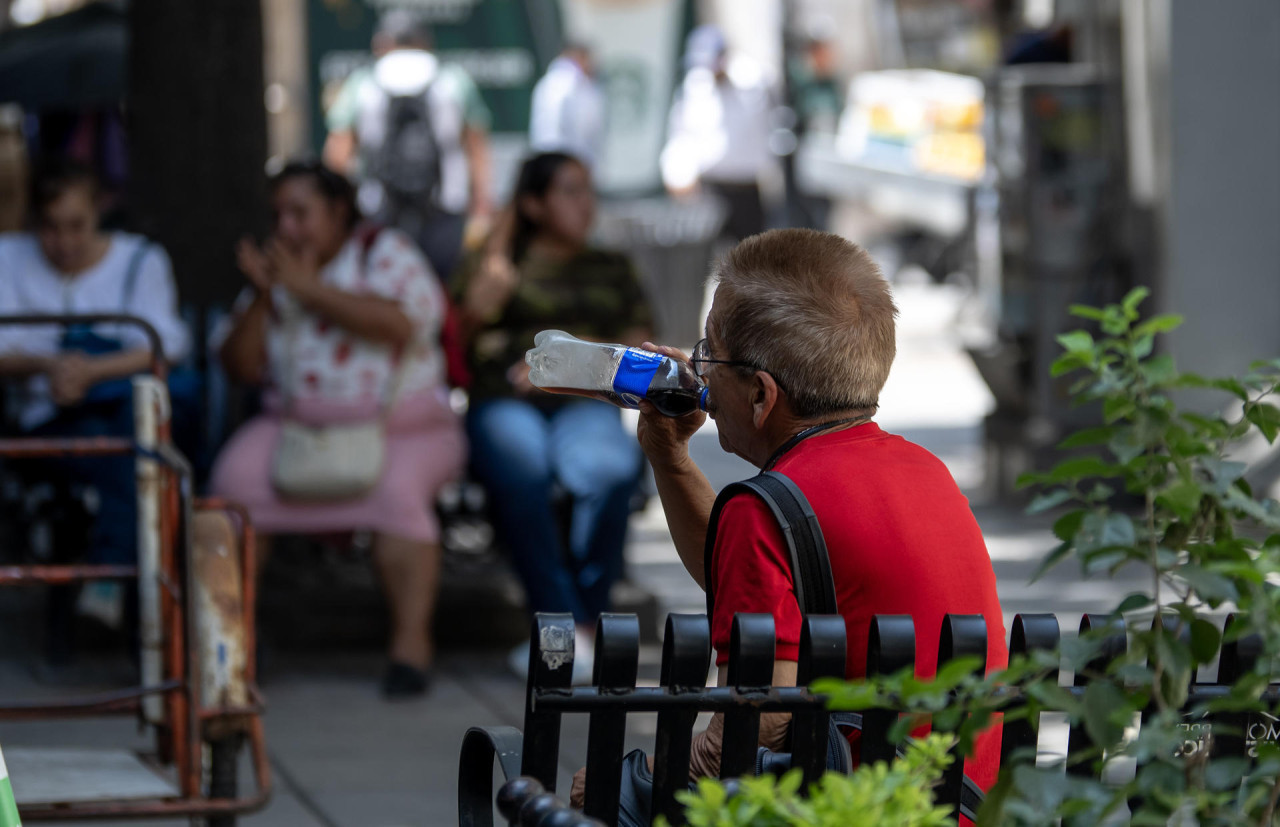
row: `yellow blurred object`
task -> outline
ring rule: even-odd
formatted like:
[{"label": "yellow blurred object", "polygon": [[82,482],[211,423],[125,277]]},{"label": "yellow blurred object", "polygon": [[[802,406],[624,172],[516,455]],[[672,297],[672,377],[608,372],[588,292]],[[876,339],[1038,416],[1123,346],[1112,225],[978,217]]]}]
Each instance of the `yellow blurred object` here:
[{"label": "yellow blurred object", "polygon": [[916,142],[913,148],[913,162],[918,169],[925,172],[970,180],[975,180],[981,177],[985,164],[985,148],[981,135],[970,132],[952,132],[924,136]]}]

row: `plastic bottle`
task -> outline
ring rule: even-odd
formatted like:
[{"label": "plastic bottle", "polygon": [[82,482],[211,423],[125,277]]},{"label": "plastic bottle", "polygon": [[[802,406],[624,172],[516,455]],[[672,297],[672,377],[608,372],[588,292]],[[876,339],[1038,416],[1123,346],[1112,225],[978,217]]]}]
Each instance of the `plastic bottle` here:
[{"label": "plastic bottle", "polygon": [[545,330],[536,335],[534,348],[528,351],[525,358],[531,369],[529,377],[531,383],[547,392],[585,396],[601,399],[622,407],[637,408],[641,398],[648,399],[664,416],[682,416],[699,409],[706,410],[707,389],[689,364],[654,353],[617,344],[604,344],[582,341],[560,330]]}]

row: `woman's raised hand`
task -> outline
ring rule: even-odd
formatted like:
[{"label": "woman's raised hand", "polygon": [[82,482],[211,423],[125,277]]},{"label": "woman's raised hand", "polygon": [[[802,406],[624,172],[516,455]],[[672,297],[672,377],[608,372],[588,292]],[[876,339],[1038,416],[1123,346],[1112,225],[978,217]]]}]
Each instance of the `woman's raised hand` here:
[{"label": "woman's raised hand", "polygon": [[[637,430],[637,437],[643,451],[655,467],[675,465],[688,459],[688,441],[706,421],[706,414],[700,410],[678,417],[668,417],[660,413],[648,401],[641,399],[640,404],[641,414]],[[681,361],[688,362],[688,356],[676,348],[656,345],[645,341],[641,346],[645,350],[657,353]]]},{"label": "woman's raised hand", "polygon": [[477,270],[469,282],[464,297],[464,308],[471,317],[478,320],[489,321],[495,320],[506,306],[518,282],[518,275],[516,269],[508,256],[497,252],[491,252],[484,255]]},{"label": "woman's raised hand", "polygon": [[315,254],[309,250],[297,251],[292,250],[277,239],[270,239],[266,245],[265,254],[273,280],[297,296],[301,294],[318,282],[319,268]]},{"label": "woman's raised hand", "polygon": [[273,283],[270,264],[266,256],[251,238],[245,237],[237,243],[236,254],[238,267],[253,286],[261,293],[268,293]]}]

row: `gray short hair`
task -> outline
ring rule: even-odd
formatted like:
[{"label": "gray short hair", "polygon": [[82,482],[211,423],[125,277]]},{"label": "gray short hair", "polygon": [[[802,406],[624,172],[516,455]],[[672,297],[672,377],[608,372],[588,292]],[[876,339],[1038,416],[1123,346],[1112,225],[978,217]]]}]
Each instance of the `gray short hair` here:
[{"label": "gray short hair", "polygon": [[770,373],[784,387],[794,413],[806,419],[854,409],[874,409],[896,353],[895,328],[896,307],[881,271],[863,248],[834,234],[802,229],[771,230],[744,240],[718,262],[712,276],[718,281],[714,325],[730,359],[746,362]]}]

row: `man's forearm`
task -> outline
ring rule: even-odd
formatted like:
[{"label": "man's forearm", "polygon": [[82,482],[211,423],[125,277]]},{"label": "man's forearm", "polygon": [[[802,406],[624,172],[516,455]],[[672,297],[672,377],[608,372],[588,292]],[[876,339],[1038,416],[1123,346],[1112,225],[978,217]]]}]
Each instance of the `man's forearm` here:
[{"label": "man's forearm", "polygon": [[708,524],[717,494],[708,480],[691,458],[686,456],[683,461],[671,466],[654,466],[656,487],[677,552],[689,573],[699,585],[705,589],[704,555]]}]

